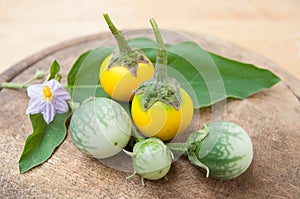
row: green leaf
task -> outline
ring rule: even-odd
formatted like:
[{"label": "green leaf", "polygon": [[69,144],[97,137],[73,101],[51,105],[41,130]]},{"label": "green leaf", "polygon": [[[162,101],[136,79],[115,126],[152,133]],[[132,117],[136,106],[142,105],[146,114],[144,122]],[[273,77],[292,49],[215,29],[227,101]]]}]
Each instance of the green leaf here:
[{"label": "green leaf", "polygon": [[154,49],[152,48],[156,48],[156,44],[152,39],[140,37],[141,38],[136,38],[128,40],[128,42],[131,47],[136,48],[143,49],[143,51],[147,49],[149,49],[156,54],[156,52],[152,50]]},{"label": "green leaf", "polygon": [[65,124],[70,115],[70,112],[62,114],[57,114],[52,122],[48,126],[45,122],[41,114],[36,114],[30,115],[30,119],[32,124],[33,132],[34,133],[30,134],[26,140],[22,155],[21,156],[19,162],[19,167],[20,173],[24,173],[34,167],[43,163],[50,158],[54,151],[62,142],[65,138],[67,130]]},{"label": "green leaf", "polygon": [[215,63],[218,67],[222,76],[225,85],[226,93],[227,97],[242,99],[246,98],[261,90],[269,88],[280,81],[281,79],[270,71],[265,69],[259,68],[251,64],[243,63],[238,61],[230,60],[224,57],[211,53],[209,53],[211,57]]},{"label": "green leaf", "polygon": [[215,65],[214,61],[207,52],[201,48],[197,44],[190,42],[184,42],[175,45],[171,45],[167,46],[168,56],[168,65],[174,70],[169,70],[169,75],[175,77],[179,81],[181,86],[189,93],[193,101],[194,107],[197,108],[208,106],[221,100],[226,98],[226,92],[223,80],[217,65]]},{"label": "green leaf", "polygon": [[76,76],[79,70],[81,65],[87,56],[91,51],[90,49],[89,51],[87,51],[81,54],[75,62],[72,67],[68,74],[67,78],[68,82],[68,86],[74,86],[75,80],[76,80]]},{"label": "green leaf", "polygon": [[60,66],[58,62],[56,61],[58,60],[54,60],[51,65],[50,68],[50,73],[48,79],[48,81],[52,79],[55,79],[57,75],[59,75],[60,70]]},{"label": "green leaf", "polygon": [[100,96],[107,97],[109,96],[105,93],[100,84],[99,75],[100,66],[105,57],[112,53],[113,48],[109,47],[101,47],[84,53],[79,57],[73,66],[68,75],[68,86],[70,90],[71,97],[73,101],[79,103],[87,99],[91,96],[102,97]]},{"label": "green leaf", "polygon": [[195,43],[189,42],[182,42],[182,43],[170,46],[167,46],[168,54],[168,62],[170,67],[184,77],[178,78],[183,88],[186,88],[193,100],[195,108],[199,108],[211,105],[228,97],[243,99],[248,97],[261,90],[269,88],[281,80],[280,78],[268,70],[259,68],[251,64],[244,63],[233,60],[205,51]]},{"label": "green leaf", "polygon": [[[229,97],[243,99],[263,89],[269,88],[273,85],[280,81],[280,78],[268,70],[258,68],[254,65],[240,62],[233,60],[208,52],[195,43],[191,42],[184,42],[174,45],[167,44],[166,48],[168,55],[169,75],[176,78],[184,89],[189,93],[193,101],[195,108],[199,108],[209,106],[213,104]],[[70,87],[75,87],[71,89],[73,99],[77,102],[81,102],[91,96],[109,97],[103,90],[99,82],[99,73],[100,65],[105,57],[112,52],[113,48],[105,47],[101,47],[79,57],[69,74],[72,79],[69,83]],[[153,40],[146,38],[136,38],[128,41],[131,47],[142,49],[151,61],[155,64],[156,56],[156,45]]]}]

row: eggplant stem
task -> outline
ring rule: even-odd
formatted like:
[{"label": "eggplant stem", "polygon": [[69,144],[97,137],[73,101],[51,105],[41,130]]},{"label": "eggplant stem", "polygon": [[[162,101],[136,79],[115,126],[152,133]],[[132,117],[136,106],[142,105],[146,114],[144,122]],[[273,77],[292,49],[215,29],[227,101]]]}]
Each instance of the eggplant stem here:
[{"label": "eggplant stem", "polygon": [[188,145],[185,143],[168,143],[167,146],[172,152],[184,155],[188,155]]},{"label": "eggplant stem", "polygon": [[108,14],[106,13],[104,14],[103,15],[105,20],[108,26],[118,43],[118,47],[119,47],[120,54],[126,54],[131,51],[132,51],[132,49],[129,45],[121,31],[118,30],[111,20]]},{"label": "eggplant stem", "polygon": [[167,61],[167,55],[165,47],[160,31],[156,22],[155,19],[151,18],[150,21],[150,23],[152,27],[155,34],[157,45],[157,49],[156,53],[157,53],[156,57],[156,61],[154,78],[161,82],[167,79],[168,79],[168,73],[167,66],[168,62]]},{"label": "eggplant stem", "polygon": [[134,125],[132,128],[132,130],[133,136],[136,142],[139,142],[145,140],[145,138],[141,135],[140,134],[138,131],[136,126]]}]

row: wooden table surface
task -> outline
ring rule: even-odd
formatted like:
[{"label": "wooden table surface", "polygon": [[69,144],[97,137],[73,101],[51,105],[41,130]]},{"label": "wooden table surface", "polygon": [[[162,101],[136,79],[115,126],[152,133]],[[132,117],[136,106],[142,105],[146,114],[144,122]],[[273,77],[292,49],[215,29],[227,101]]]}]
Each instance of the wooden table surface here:
[{"label": "wooden table surface", "polygon": [[[258,54],[231,44],[220,39],[202,34],[193,35],[194,38],[208,50],[241,61],[248,61],[261,67],[270,69],[284,79],[270,89],[262,91],[244,100],[235,100],[231,99],[210,108],[195,110],[194,120],[186,132],[177,137],[177,141],[184,142],[189,134],[204,124],[224,116],[226,120],[240,125],[248,133],[253,143],[254,153],[254,158],[251,165],[243,175],[231,180],[217,180],[210,178],[205,178],[205,174],[200,172],[198,168],[190,164],[186,157],[176,158],[167,176],[168,180],[145,181],[145,186],[141,186],[141,180],[138,176],[126,180],[131,173],[131,159],[127,156],[120,155],[98,161],[81,153],[73,144],[69,133],[63,143],[46,163],[20,176],[17,163],[23,148],[25,140],[31,131],[31,126],[25,111],[28,101],[25,92],[5,89],[0,92],[0,149],[0,198],[60,198],[69,199],[128,198],[158,199],[165,198],[193,198],[210,199],[214,198],[227,199],[243,198],[248,199],[263,199],[267,198],[276,199],[300,199],[300,174],[299,170],[300,126],[299,120],[300,116],[300,81],[290,75],[280,67]],[[106,33],[78,40],[72,44],[65,42],[57,46],[55,50],[39,53],[22,62],[28,68],[15,77],[14,82],[22,82],[29,78],[37,69],[47,69],[53,58],[58,58],[65,67],[62,75],[65,76],[74,59],[81,53],[91,48],[95,48],[111,34]],[[181,37],[174,35],[168,35],[169,42],[181,41]],[[39,61],[34,61],[37,57]]]},{"label": "wooden table surface", "polygon": [[80,0],[46,0],[42,1],[36,0],[0,0],[0,73],[28,56],[54,44],[82,36],[109,31],[102,17],[103,13],[108,12],[119,29],[151,27],[148,21],[150,17],[154,17],[162,28],[169,28],[207,34],[229,41],[259,53],[272,60],[300,79],[300,0],[233,0],[229,1],[217,0],[176,0],[170,1],[154,0],[150,1],[132,0],[111,0],[107,1],[93,0],[84,1]]}]

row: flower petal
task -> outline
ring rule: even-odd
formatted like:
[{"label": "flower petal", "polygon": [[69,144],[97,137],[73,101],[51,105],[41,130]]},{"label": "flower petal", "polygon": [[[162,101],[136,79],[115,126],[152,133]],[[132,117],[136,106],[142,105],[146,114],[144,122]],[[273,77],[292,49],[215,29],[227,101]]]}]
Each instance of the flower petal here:
[{"label": "flower petal", "polygon": [[41,99],[37,98],[31,98],[29,102],[29,104],[26,111],[26,114],[36,114],[41,112]]},{"label": "flower petal", "polygon": [[61,85],[57,80],[53,79],[49,80],[51,81],[46,82],[46,85],[51,89],[52,93],[54,93],[59,89],[63,87]]},{"label": "flower petal", "polygon": [[[26,111],[26,113],[30,113],[34,114],[38,113],[42,113],[45,121],[48,125],[53,120],[56,113],[64,113],[68,111],[69,109],[68,105],[66,101],[70,99],[70,95],[69,94],[61,85],[57,80],[53,79],[49,81],[42,84],[38,84],[30,86],[28,89],[28,96],[32,99],[30,99],[28,107]],[[49,87],[51,96],[44,96],[43,91],[45,87],[45,86]]]},{"label": "flower petal", "polygon": [[56,96],[57,99],[65,100],[69,100],[70,99],[70,95],[69,94],[61,85],[57,80],[53,79],[47,82],[47,87],[48,85],[50,89],[54,96]]},{"label": "flower petal", "polygon": [[43,117],[45,121],[47,124],[51,123],[51,122],[54,118],[55,114],[55,110],[54,106],[51,102],[47,101],[45,101],[45,106],[43,108],[41,113],[43,114]]},{"label": "flower petal", "polygon": [[69,109],[69,107],[66,101],[62,100],[55,100],[54,103],[56,112],[60,114],[67,112]]},{"label": "flower petal", "polygon": [[66,90],[62,89],[57,90],[54,94],[54,96],[57,100],[58,99],[66,101],[70,99],[70,95],[69,94]]},{"label": "flower petal", "polygon": [[43,84],[34,84],[36,85],[32,85],[27,88],[27,95],[31,98],[41,98],[43,97],[42,90],[44,86]]}]

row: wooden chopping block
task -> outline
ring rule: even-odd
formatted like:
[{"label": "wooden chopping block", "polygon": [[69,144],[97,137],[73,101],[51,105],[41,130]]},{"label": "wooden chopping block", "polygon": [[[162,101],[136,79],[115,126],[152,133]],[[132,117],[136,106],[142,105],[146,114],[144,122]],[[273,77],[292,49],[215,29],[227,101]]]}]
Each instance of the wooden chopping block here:
[{"label": "wooden chopping block", "polygon": [[[181,157],[173,163],[167,180],[147,181],[142,185],[139,177],[126,179],[129,173],[113,169],[98,161],[81,154],[73,145],[69,134],[63,143],[46,163],[24,174],[19,174],[18,163],[26,138],[31,132],[31,124],[25,112],[28,102],[28,98],[25,91],[8,90],[4,89],[0,92],[0,149],[0,162],[1,166],[0,179],[0,198],[140,198],[300,198],[300,162],[299,157],[300,143],[300,108],[299,104],[300,94],[300,81],[263,56],[211,36],[192,33],[187,33],[203,47],[209,51],[230,58],[253,64],[259,67],[269,69],[282,78],[282,81],[271,88],[260,92],[244,100],[236,100],[230,99],[226,101],[226,111],[225,120],[237,123],[249,133],[254,145],[254,159],[249,169],[243,174],[235,179],[222,181],[208,178],[189,162],[186,157]],[[6,81],[21,82],[28,79],[37,69],[47,70],[53,59],[57,59],[62,67],[63,77],[66,77],[67,73],[77,57],[85,51],[99,46],[101,42],[110,37],[110,33],[102,33],[65,42],[35,54],[17,64],[0,76],[0,82]],[[201,119],[194,122],[191,128],[196,128],[210,119],[210,108],[200,110]],[[177,37],[167,39],[177,41]]]}]

